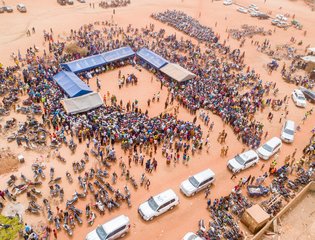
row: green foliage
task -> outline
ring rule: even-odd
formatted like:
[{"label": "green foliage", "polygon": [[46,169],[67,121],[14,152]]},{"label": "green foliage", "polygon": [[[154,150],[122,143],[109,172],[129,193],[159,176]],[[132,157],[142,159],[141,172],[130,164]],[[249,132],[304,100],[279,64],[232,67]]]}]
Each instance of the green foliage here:
[{"label": "green foliage", "polygon": [[19,224],[19,219],[16,217],[15,217],[11,219],[6,217],[2,215],[0,215],[0,223],[3,224],[7,224],[12,226],[6,229],[0,228],[0,239],[3,240],[13,240],[18,239],[18,235],[19,231],[23,228],[23,225]]}]

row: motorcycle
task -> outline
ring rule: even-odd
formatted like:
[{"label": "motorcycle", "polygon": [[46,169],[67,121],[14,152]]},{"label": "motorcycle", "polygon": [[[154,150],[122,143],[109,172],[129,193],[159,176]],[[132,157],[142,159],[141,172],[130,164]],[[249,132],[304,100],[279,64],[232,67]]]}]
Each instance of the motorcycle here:
[{"label": "motorcycle", "polygon": [[10,187],[15,183],[16,179],[17,179],[15,175],[11,175],[8,181],[7,180],[7,185]]},{"label": "motorcycle", "polygon": [[79,224],[82,224],[83,222],[79,215],[75,212],[74,215],[75,218]]},{"label": "motorcycle", "polygon": [[67,180],[68,178],[69,183],[72,183],[73,181],[71,174],[67,171],[66,174]]},{"label": "motorcycle", "polygon": [[63,158],[60,154],[55,157],[62,162],[66,162],[65,158],[64,157]]},{"label": "motorcycle", "polygon": [[88,221],[88,224],[92,226],[94,223],[94,221],[96,217],[95,213],[92,211],[91,210],[89,217],[87,221]]},{"label": "motorcycle", "polygon": [[39,209],[36,209],[29,206],[26,210],[27,211],[33,214],[39,215],[37,214],[41,213],[39,211]]},{"label": "motorcycle", "polygon": [[93,183],[88,183],[88,187],[92,194],[93,193],[95,192],[93,185],[91,184]]},{"label": "motorcycle", "polygon": [[74,199],[68,200],[67,200],[66,204],[66,208],[68,208],[74,204],[74,203],[78,201],[78,196],[75,195],[73,198]]},{"label": "motorcycle", "polygon": [[56,229],[59,230],[60,230],[60,221],[59,217],[55,217],[54,220]]},{"label": "motorcycle", "polygon": [[58,182],[60,182],[61,178],[62,177],[58,177],[54,179],[52,179],[47,183],[50,184],[54,184]]},{"label": "motorcycle", "polygon": [[48,214],[47,218],[49,222],[53,222],[53,214],[51,210],[49,208],[48,210]]},{"label": "motorcycle", "polygon": [[63,226],[63,227],[69,236],[72,236],[73,235],[73,231],[72,230],[68,225],[64,223]]},{"label": "motorcycle", "polygon": [[101,201],[97,201],[94,206],[102,213],[106,212],[105,211],[105,206]]},{"label": "motorcycle", "polygon": [[47,211],[51,208],[50,207],[49,201],[45,198],[44,197],[43,202],[45,207]]},{"label": "motorcycle", "polygon": [[77,193],[75,190],[75,194],[74,192],[73,196],[77,196],[79,198],[85,198],[86,197],[86,193]]}]

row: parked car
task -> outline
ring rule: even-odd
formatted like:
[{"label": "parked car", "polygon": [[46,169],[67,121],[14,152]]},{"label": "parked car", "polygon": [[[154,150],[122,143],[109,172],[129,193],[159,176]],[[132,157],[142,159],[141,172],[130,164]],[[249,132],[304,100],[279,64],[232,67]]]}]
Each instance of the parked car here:
[{"label": "parked car", "polygon": [[241,7],[236,10],[242,13],[246,13],[245,14],[249,11],[245,8]]},{"label": "parked car", "polygon": [[284,125],[282,129],[281,136],[281,140],[287,143],[292,143],[294,140],[295,129],[295,125],[294,121],[290,120],[287,120]]},{"label": "parked car", "polygon": [[261,13],[259,11],[253,10],[251,11],[249,11],[250,16],[254,17],[258,17]]},{"label": "parked car", "polygon": [[254,10],[258,11],[258,7],[254,4],[250,4],[248,8],[250,9],[254,9]]},{"label": "parked car", "polygon": [[287,24],[288,23],[284,21],[280,21],[277,25],[277,27],[282,28],[286,28],[290,26]]},{"label": "parked car", "polygon": [[27,11],[26,6],[24,4],[20,3],[18,4],[17,5],[17,10],[22,13],[26,13]]},{"label": "parked car", "polygon": [[130,229],[130,222],[128,217],[124,215],[121,215],[99,226],[94,230],[87,234],[85,240],[110,240],[117,239],[126,235]]},{"label": "parked car", "polygon": [[172,209],[177,205],[179,204],[179,199],[178,197],[172,189],[169,189],[153,197],[150,197],[147,201],[143,203],[139,206],[138,211],[141,217],[146,221],[151,220],[155,217],[160,215],[165,212]]},{"label": "parked car", "polygon": [[13,12],[13,8],[9,6],[5,6],[3,7],[4,11],[5,11],[9,13],[12,13]]},{"label": "parked car", "polygon": [[74,4],[73,0],[66,0],[66,3],[69,5],[73,5]]},{"label": "parked car", "polygon": [[78,2],[83,3],[87,2],[84,0],[78,0]]},{"label": "parked car", "polygon": [[292,93],[292,99],[296,106],[304,108],[306,107],[306,100],[304,95],[301,90],[297,89],[295,89]]},{"label": "parked car", "polygon": [[215,179],[215,175],[213,171],[209,169],[207,169],[203,171],[198,173],[193,176],[190,177],[186,180],[182,182],[180,186],[180,190],[188,197],[195,195],[195,193],[196,193],[204,189],[212,183],[213,183],[214,179]]},{"label": "parked car", "polygon": [[270,16],[264,13],[260,13],[258,16],[259,19],[262,20],[269,19],[270,17]]},{"label": "parked car", "polygon": [[281,21],[278,19],[272,19],[271,22],[272,25],[276,25],[280,23]]},{"label": "parked car", "polygon": [[287,21],[288,20],[287,17],[283,16],[285,15],[279,14],[275,16],[277,17],[276,18],[282,21]]},{"label": "parked car", "polygon": [[312,103],[315,103],[315,92],[309,89],[303,88],[301,87],[300,89],[304,95],[307,100]]},{"label": "parked car", "polygon": [[201,238],[197,235],[192,232],[187,232],[189,233],[186,233],[182,240],[204,240]]},{"label": "parked car", "polygon": [[233,1],[231,0],[224,0],[223,3],[224,5],[229,6],[227,5],[232,5],[233,3]]},{"label": "parked car", "polygon": [[267,160],[280,150],[282,143],[281,139],[277,137],[274,137],[272,138],[260,147],[257,150],[258,156],[262,159]]},{"label": "parked car", "polygon": [[259,160],[259,158],[257,154],[254,150],[249,150],[249,151],[236,155],[233,159],[229,160],[227,164],[228,169],[230,169],[233,173],[237,173],[241,171],[257,164]]}]

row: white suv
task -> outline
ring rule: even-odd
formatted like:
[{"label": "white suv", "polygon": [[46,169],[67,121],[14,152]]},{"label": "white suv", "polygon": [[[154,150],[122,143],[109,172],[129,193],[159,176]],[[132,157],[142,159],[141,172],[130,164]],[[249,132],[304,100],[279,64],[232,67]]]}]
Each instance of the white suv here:
[{"label": "white suv", "polygon": [[258,152],[259,157],[265,160],[267,160],[271,157],[277,152],[279,151],[282,145],[282,143],[281,139],[277,137],[274,137],[268,141],[260,147],[257,150],[257,154]]},{"label": "white suv", "polygon": [[295,125],[294,121],[290,120],[287,120],[284,125],[281,134],[281,140],[284,142],[288,143],[292,143],[294,140],[295,129]]},{"label": "white suv", "polygon": [[295,89],[292,93],[292,99],[296,106],[304,108],[306,107],[306,99],[304,95],[301,90],[297,89]]},{"label": "white suv", "polygon": [[188,197],[192,196],[196,193],[204,189],[208,186],[214,181],[215,175],[213,171],[209,169],[207,169],[190,177],[186,180],[182,182],[180,186],[180,190]]},{"label": "white suv", "polygon": [[150,197],[147,201],[143,203],[139,206],[138,211],[142,218],[147,221],[149,220],[153,220],[153,218],[162,214],[169,210],[174,208],[175,206],[179,204],[179,199],[178,197],[172,189],[169,189],[153,197]]},{"label": "white suv", "polygon": [[234,158],[228,161],[227,166],[233,173],[237,173],[241,171],[257,164],[259,160],[259,158],[256,152],[252,150],[249,150],[249,151],[236,155]]},{"label": "white suv", "polygon": [[87,234],[85,240],[112,240],[117,239],[126,235],[130,229],[130,222],[128,217],[124,215],[121,215],[99,226],[94,230]]}]

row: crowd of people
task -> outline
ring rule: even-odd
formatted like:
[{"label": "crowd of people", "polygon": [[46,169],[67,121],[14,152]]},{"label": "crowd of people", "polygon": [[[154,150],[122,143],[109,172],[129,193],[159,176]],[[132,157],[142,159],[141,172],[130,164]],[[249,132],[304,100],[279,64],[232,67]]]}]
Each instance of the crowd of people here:
[{"label": "crowd of people", "polygon": [[109,1],[101,1],[99,4],[100,7],[105,8],[109,8],[124,7],[130,4],[131,2],[131,0],[113,0]]},{"label": "crowd of people", "polygon": [[[276,86],[269,83],[263,84],[258,73],[243,63],[245,54],[239,49],[231,49],[225,42],[219,43],[220,36],[216,35],[209,27],[202,26],[198,21],[179,11],[167,11],[151,15],[156,19],[168,24],[205,44],[205,51],[191,41],[182,39],[178,40],[175,34],[167,35],[165,30],[154,31],[154,25],[141,29],[135,28],[130,25],[125,29],[111,26],[109,22],[98,23],[86,25],[77,30],[71,30],[70,34],[68,39],[76,43],[78,47],[87,49],[87,55],[92,55],[129,45],[136,51],[143,47],[148,48],[170,61],[178,64],[197,75],[196,79],[188,81],[183,87],[170,81],[161,73],[148,64],[140,60],[129,59],[116,62],[78,74],[80,78],[88,84],[92,77],[127,64],[141,64],[153,73],[169,91],[166,104],[173,104],[175,100],[193,114],[199,109],[211,111],[221,117],[223,121],[231,126],[238,137],[243,143],[254,149],[259,146],[263,133],[263,124],[254,119],[254,114],[265,106],[263,96]],[[114,96],[104,95],[105,106],[90,111],[84,114],[67,115],[60,102],[64,94],[57,84],[53,81],[53,76],[61,70],[60,63],[74,60],[83,57],[78,53],[69,53],[65,51],[66,41],[54,41],[52,30],[44,32],[44,40],[48,43],[49,53],[38,54],[34,47],[29,47],[24,57],[19,54],[15,58],[16,67],[0,68],[0,85],[8,91],[3,93],[7,98],[5,107],[9,110],[16,100],[9,98],[20,96],[27,97],[35,104],[41,104],[43,110],[42,119],[43,127],[49,128],[51,142],[63,143],[67,137],[73,142],[77,138],[79,143],[86,142],[88,148],[89,144],[93,141],[93,154],[107,166],[107,160],[116,160],[114,145],[119,142],[123,149],[129,152],[129,165],[133,162],[143,164],[148,173],[157,168],[157,162],[154,157],[158,146],[162,146],[162,151],[167,160],[168,165],[173,160],[175,166],[180,160],[182,155],[183,163],[187,164],[190,159],[190,150],[193,154],[208,144],[208,135],[205,142],[202,136],[201,127],[196,125],[196,119],[192,122],[177,119],[177,110],[172,113],[161,113],[158,117],[151,118],[139,108],[137,102],[126,102],[120,101]],[[210,121],[205,112],[200,115],[207,126]],[[224,143],[227,136],[223,131],[217,141]],[[130,179],[130,172],[124,168],[126,178]],[[221,151],[222,156],[227,155],[228,147]],[[150,187],[150,181],[146,181],[146,188]],[[212,122],[208,130],[213,130]],[[149,158],[145,162],[144,153]],[[80,212],[74,208],[73,214]],[[80,182],[81,186],[88,180]],[[95,196],[97,202],[100,196]],[[19,72],[23,64],[23,70]]]},{"label": "crowd of people", "polygon": [[271,30],[265,31],[263,27],[252,26],[250,25],[245,24],[241,26],[241,29],[229,29],[228,31],[232,38],[239,40],[243,39],[247,37],[251,38],[255,35],[263,35],[263,36],[272,34],[272,32]]}]

